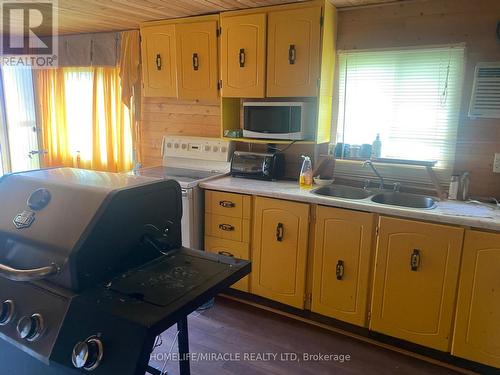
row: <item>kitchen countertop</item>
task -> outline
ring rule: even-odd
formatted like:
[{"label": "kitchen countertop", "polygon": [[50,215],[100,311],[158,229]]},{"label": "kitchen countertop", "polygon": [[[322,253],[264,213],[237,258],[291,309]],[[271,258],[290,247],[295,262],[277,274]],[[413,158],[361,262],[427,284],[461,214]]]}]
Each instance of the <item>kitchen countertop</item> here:
[{"label": "kitchen countertop", "polygon": [[312,194],[310,190],[300,188],[297,182],[289,181],[263,181],[225,176],[200,183],[201,187],[205,189],[261,196],[295,201],[356,210],[396,216],[404,218],[417,219],[476,228],[500,231],[500,210],[494,205],[478,204],[453,201],[439,201],[435,209],[420,209],[392,206],[371,202],[369,198],[361,200],[356,200],[321,196]]}]

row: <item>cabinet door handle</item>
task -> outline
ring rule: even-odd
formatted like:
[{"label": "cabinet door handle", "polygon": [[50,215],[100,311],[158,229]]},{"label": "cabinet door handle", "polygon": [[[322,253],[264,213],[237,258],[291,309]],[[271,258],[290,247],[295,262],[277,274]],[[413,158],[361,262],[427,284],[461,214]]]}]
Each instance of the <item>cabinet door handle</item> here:
[{"label": "cabinet door handle", "polygon": [[336,267],[336,276],[337,280],[342,280],[342,279],[344,275],[344,261],[342,260],[338,260]]},{"label": "cabinet door handle", "polygon": [[283,223],[279,223],[277,224],[276,233],[276,237],[277,241],[281,242],[283,241],[284,233],[284,227]]},{"label": "cabinet door handle", "polygon": [[161,70],[162,66],[161,61],[161,56],[160,54],[156,54],[156,66],[157,70]]},{"label": "cabinet door handle", "polygon": [[199,58],[197,53],[193,53],[192,58],[192,62],[193,68],[196,72],[199,68]]},{"label": "cabinet door handle", "polygon": [[245,51],[242,47],[239,51],[239,66],[244,68],[245,64],[246,55],[245,57]]},{"label": "cabinet door handle", "polygon": [[289,64],[291,65],[295,64],[296,60],[296,49],[294,44],[291,44],[289,47],[288,56]]},{"label": "cabinet door handle", "polygon": [[234,203],[230,201],[220,201],[219,204],[221,207],[226,208],[233,208],[235,207],[235,203]]},{"label": "cabinet door handle", "polygon": [[418,271],[418,269],[420,265],[421,255],[421,251],[418,249],[414,249],[412,254],[410,260],[411,271]]},{"label": "cabinet door handle", "polygon": [[235,229],[235,227],[229,224],[219,224],[218,228],[224,231],[234,231]]},{"label": "cabinet door handle", "polygon": [[221,255],[231,257],[235,258],[233,257],[235,256],[231,253],[227,251],[219,251],[218,254]]}]

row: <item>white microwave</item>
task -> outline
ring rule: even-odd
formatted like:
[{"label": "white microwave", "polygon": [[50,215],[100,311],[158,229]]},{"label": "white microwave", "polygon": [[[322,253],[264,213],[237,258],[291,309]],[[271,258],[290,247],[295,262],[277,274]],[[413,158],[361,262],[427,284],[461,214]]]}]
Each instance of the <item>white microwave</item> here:
[{"label": "white microwave", "polygon": [[313,138],[310,130],[311,126],[306,125],[310,120],[309,103],[301,102],[243,102],[243,136],[247,138],[256,138],[286,140],[308,140]]}]

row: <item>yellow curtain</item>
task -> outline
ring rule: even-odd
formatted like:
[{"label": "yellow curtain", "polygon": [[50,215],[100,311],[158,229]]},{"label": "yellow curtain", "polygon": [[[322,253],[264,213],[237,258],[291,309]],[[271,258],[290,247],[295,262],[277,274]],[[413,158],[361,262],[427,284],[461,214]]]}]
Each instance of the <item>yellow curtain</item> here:
[{"label": "yellow curtain", "polygon": [[63,70],[35,70],[36,84],[37,88],[36,92],[38,105],[38,116],[42,130],[42,136],[43,148],[47,153],[44,157],[44,166],[73,166],[74,163],[73,156],[69,148],[67,123],[66,118],[66,107],[64,104],[65,93],[64,76]]},{"label": "yellow curtain", "polygon": [[35,81],[43,139],[43,146],[47,153],[44,160],[44,166],[67,166],[113,172],[129,171],[133,166],[132,124],[131,111],[123,104],[118,67],[89,67],[87,68],[63,68],[35,71]]},{"label": "yellow curtain", "polygon": [[133,133],[132,133],[134,148],[134,160],[136,163],[141,159],[140,150],[141,138],[140,140],[141,96],[141,70],[140,47],[140,34],[139,30],[132,30],[130,31],[125,31],[121,33],[120,55],[119,64],[119,72],[121,81],[122,99],[125,104],[132,112],[132,123]]}]

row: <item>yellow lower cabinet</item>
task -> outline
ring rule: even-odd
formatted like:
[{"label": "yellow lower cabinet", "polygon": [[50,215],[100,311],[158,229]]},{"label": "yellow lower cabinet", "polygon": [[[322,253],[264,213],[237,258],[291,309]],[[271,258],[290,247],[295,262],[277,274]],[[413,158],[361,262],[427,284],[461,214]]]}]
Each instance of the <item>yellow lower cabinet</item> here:
[{"label": "yellow lower cabinet", "polygon": [[[248,260],[250,259],[249,244],[245,243],[226,240],[207,236],[205,239],[205,250],[209,252],[232,257],[240,259]],[[249,291],[249,276],[247,276],[232,285],[232,288],[247,292]]]},{"label": "yellow lower cabinet", "polygon": [[319,206],[317,210],[315,228],[312,299],[312,311],[359,326],[367,326],[367,319],[371,262],[375,223],[375,214],[366,213],[327,207]]},{"label": "yellow lower cabinet", "polygon": [[485,364],[491,366],[500,368],[500,234],[489,233],[472,230],[466,232],[459,287],[455,328],[452,349],[453,355]]},{"label": "yellow lower cabinet", "polygon": [[226,216],[209,214],[205,214],[205,232],[207,236],[215,237],[228,240],[249,243],[250,237],[250,224],[249,219],[244,219]]},{"label": "yellow lower cabinet", "polygon": [[385,217],[381,217],[379,223],[379,234],[376,255],[370,328],[375,331],[443,351],[450,351],[453,318],[454,314],[463,236],[463,229],[454,227]]},{"label": "yellow lower cabinet", "polygon": [[304,308],[306,265],[308,239],[309,205],[276,199],[257,197],[255,200],[253,222],[254,222],[253,233],[252,273],[251,292],[260,296],[299,308]]}]

